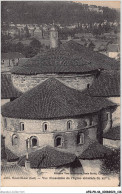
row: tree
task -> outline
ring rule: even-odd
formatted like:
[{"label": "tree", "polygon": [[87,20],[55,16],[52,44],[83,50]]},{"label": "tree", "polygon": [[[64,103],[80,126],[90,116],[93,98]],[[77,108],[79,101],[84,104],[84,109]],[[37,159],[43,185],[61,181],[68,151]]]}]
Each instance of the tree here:
[{"label": "tree", "polygon": [[117,150],[114,150],[110,156],[106,156],[106,157],[103,161],[102,170],[101,168],[102,171],[100,172],[109,173],[114,173],[112,172],[116,173],[120,173],[120,149],[115,149]]},{"label": "tree", "polygon": [[41,45],[40,41],[36,40],[38,39],[33,38],[33,39],[30,43],[30,45],[31,47],[40,49],[41,47]]},{"label": "tree", "polygon": [[17,52],[18,52],[22,53],[24,48],[24,45],[20,42],[19,41],[16,45],[16,48],[15,48]]},{"label": "tree", "polygon": [[28,58],[34,57],[34,56],[38,54],[39,50],[38,48],[34,48],[31,46],[25,46],[23,51],[22,54],[26,56]]},{"label": "tree", "polygon": [[25,34],[26,38],[30,37],[29,30],[27,26],[27,24],[24,29],[25,30]]}]

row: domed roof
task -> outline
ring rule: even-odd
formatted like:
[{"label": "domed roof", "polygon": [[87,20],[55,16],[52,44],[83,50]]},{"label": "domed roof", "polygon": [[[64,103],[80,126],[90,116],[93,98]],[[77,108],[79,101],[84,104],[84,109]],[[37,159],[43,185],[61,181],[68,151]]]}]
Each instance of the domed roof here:
[{"label": "domed roof", "polygon": [[52,78],[45,80],[42,84],[41,84],[37,86],[29,91],[25,93],[17,99],[2,106],[2,110],[1,112],[3,116],[11,118],[30,119],[38,120],[39,119],[53,119],[58,118],[62,119],[65,118],[69,118],[95,112],[97,112],[102,109],[107,108],[105,107],[115,106],[115,104],[109,101],[104,98],[94,97],[89,96],[87,90],[81,92],[77,90],[68,87],[56,79]]},{"label": "domed roof", "polygon": [[36,74],[47,73],[86,73],[94,70],[103,69],[109,69],[107,70],[114,69],[119,69],[120,64],[117,61],[99,53],[92,51],[88,48],[84,47],[81,45],[73,41],[70,41],[66,43],[55,49],[49,49],[47,52],[39,54],[25,62],[23,65],[19,66],[13,68],[11,72],[14,74],[32,75]]}]

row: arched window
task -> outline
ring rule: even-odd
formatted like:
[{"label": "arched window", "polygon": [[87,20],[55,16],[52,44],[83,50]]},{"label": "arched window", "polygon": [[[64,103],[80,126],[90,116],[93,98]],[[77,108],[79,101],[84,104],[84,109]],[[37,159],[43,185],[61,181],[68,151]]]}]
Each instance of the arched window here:
[{"label": "arched window", "polygon": [[92,114],[89,119],[89,125],[91,126],[93,123],[93,119]]},{"label": "arched window", "polygon": [[87,89],[91,88],[90,87],[90,84],[87,84]]},{"label": "arched window", "polygon": [[111,120],[111,116],[110,112],[107,112],[106,114],[107,120]]},{"label": "arched window", "polygon": [[20,131],[24,131],[24,123],[22,121],[20,124]]},{"label": "arched window", "polygon": [[12,137],[12,145],[17,145],[18,143],[18,138],[16,134],[13,134]]},{"label": "arched window", "polygon": [[43,130],[45,133],[48,129],[48,125],[45,121],[45,123],[43,123]]},{"label": "arched window", "polygon": [[67,122],[67,130],[71,130],[72,126],[72,121],[71,120]]},{"label": "arched window", "polygon": [[59,136],[55,138],[55,147],[62,147],[63,145],[63,137]]},{"label": "arched window", "polygon": [[37,147],[38,145],[38,141],[36,136],[34,136],[30,138],[30,146],[33,147]]},{"label": "arched window", "polygon": [[103,121],[106,121],[111,120],[111,113],[109,112],[105,112],[103,115]]},{"label": "arched window", "polygon": [[77,144],[84,144],[84,135],[85,134],[81,133],[77,135]]}]

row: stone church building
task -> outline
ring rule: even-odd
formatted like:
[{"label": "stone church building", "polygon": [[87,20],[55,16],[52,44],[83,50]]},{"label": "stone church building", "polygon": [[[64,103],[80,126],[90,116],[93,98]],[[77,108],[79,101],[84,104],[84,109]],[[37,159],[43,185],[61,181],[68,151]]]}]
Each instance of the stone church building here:
[{"label": "stone church building", "polygon": [[[51,41],[50,48],[46,53],[40,54],[30,59],[23,65],[14,67],[11,73],[11,78],[13,86],[19,92],[23,93],[21,96],[14,100],[3,105],[2,110],[2,118],[5,140],[5,144],[12,152],[18,156],[23,156],[29,148],[29,152],[47,145],[75,153],[79,149],[81,154],[86,149],[92,141],[96,141],[102,144],[102,136],[104,131],[106,131],[112,127],[112,116],[116,108],[116,104],[103,97],[94,97],[89,94],[88,88],[92,85],[94,80],[99,76],[104,66],[101,55],[94,53],[90,61],[78,54],[77,49],[72,49],[68,47],[69,43],[64,45],[59,45],[58,38],[58,33],[54,25],[51,29],[50,34]],[[93,63],[92,58],[96,59],[96,55],[99,58],[98,63]],[[115,63],[111,60],[111,66]],[[102,63],[99,62],[100,56]],[[105,61],[109,60],[107,57]],[[70,42],[71,46],[72,42]]]},{"label": "stone church building", "polygon": [[26,153],[26,144],[29,140],[29,146],[30,150],[47,145],[54,147],[62,148],[67,149],[74,149],[79,146],[82,152],[87,147],[91,141],[97,141],[102,142],[102,134],[104,129],[110,128],[111,124],[112,112],[115,108],[115,104],[114,104],[103,98],[91,97],[88,94],[86,90],[81,92],[77,90],[68,87],[54,78],[50,78],[22,95],[22,96],[13,101],[6,104],[2,107],[2,113],[4,125],[4,130],[6,146],[14,153],[18,155],[22,155]]}]

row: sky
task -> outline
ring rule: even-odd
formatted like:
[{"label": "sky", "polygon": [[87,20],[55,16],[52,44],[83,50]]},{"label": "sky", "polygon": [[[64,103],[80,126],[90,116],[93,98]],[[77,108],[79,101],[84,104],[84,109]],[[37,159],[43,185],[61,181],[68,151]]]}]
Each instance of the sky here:
[{"label": "sky", "polygon": [[85,1],[79,0],[81,1],[76,1],[79,2],[90,5],[104,6],[111,8],[115,8],[116,9],[120,8],[120,1],[102,1],[104,0],[100,1],[87,1],[89,0]]}]

